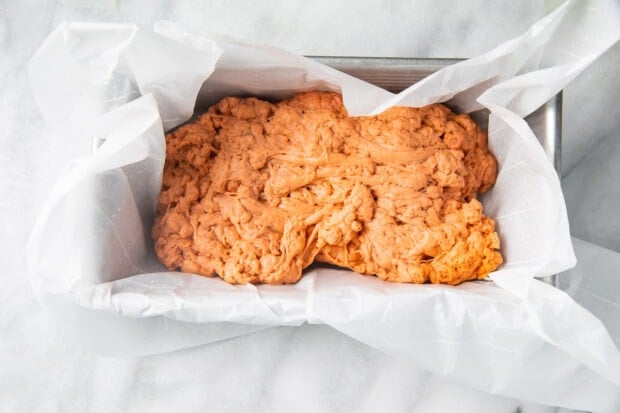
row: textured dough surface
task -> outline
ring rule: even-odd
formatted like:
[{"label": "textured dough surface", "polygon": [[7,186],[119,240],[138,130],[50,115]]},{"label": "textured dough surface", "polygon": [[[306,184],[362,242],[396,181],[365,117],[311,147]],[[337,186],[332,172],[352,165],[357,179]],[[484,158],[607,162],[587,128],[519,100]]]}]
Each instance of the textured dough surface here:
[{"label": "textured dough surface", "polygon": [[394,282],[458,284],[467,280],[484,278],[502,262],[494,220],[484,215],[476,194],[488,190],[496,180],[497,163],[487,146],[487,135],[466,115],[456,115],[440,103],[421,108],[394,107],[377,116],[348,117],[339,94],[328,92],[305,92],[275,104],[254,98],[225,98],[193,122],[183,126],[166,136],[167,152],[157,218],[152,232],[158,257],[168,269],[219,277],[230,283],[258,283],[281,284],[298,282],[304,268],[317,261],[333,264]]}]

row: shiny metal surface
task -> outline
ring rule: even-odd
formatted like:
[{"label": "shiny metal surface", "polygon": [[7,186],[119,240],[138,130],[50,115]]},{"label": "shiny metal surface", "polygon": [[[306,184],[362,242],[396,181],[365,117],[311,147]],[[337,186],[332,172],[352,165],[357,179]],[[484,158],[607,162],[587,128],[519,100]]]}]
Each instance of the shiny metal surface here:
[{"label": "shiny metal surface", "polygon": [[329,66],[383,88],[391,92],[397,93],[442,68],[461,61],[460,59],[429,59],[407,58],[378,58],[356,57],[340,57],[308,56],[312,59]]}]

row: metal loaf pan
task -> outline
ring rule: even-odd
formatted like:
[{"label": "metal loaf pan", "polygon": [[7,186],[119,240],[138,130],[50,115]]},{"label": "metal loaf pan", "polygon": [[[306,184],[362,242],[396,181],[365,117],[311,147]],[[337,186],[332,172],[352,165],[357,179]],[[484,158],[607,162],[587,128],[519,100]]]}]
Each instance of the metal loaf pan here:
[{"label": "metal loaf pan", "polygon": [[[398,93],[442,68],[460,61],[456,59],[385,58],[353,57],[337,57],[309,56],[309,58],[376,85],[394,93]],[[560,173],[561,147],[561,114],[562,96],[559,94],[525,119],[532,129],[558,173]],[[484,130],[487,126],[489,114],[488,110],[481,110],[471,115]],[[93,151],[97,150],[102,141],[95,138],[93,142]],[[555,276],[544,278],[544,280],[555,285]],[[209,98],[213,101],[213,95]],[[197,113],[201,112],[197,107]],[[153,262],[157,261],[153,256]]]}]

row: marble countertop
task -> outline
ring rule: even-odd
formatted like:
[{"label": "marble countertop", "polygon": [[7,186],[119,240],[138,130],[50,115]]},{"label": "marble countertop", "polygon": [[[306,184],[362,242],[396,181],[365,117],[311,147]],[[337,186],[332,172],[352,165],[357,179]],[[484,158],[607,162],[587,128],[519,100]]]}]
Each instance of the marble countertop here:
[{"label": "marble countertop", "polygon": [[[62,166],[63,154],[55,146],[30,94],[26,72],[27,61],[48,34],[62,21],[132,21],[147,28],[160,18],[178,22],[197,34],[219,33],[251,42],[277,45],[301,54],[366,56],[465,57],[477,55],[526,30],[560,1],[483,1],[464,2],[420,0],[415,2],[296,1],[225,1],[144,2],[119,0],[9,1],[0,4],[0,252],[3,283],[0,294],[0,411],[24,412],[213,411],[273,411],[512,412],[554,412],[563,410],[489,394],[432,375],[398,359],[365,346],[326,326],[277,327],[230,340],[159,355],[132,359],[113,359],[91,354],[76,346],[51,316],[38,305],[30,289],[25,268],[24,247],[40,205]],[[617,44],[581,75],[564,92],[563,184],[573,235],[601,247],[610,259],[620,258],[620,220],[616,207],[620,202],[618,186],[609,184],[620,180],[620,108],[615,101],[620,93],[620,48]],[[620,338],[620,312],[606,321],[617,343]]]}]

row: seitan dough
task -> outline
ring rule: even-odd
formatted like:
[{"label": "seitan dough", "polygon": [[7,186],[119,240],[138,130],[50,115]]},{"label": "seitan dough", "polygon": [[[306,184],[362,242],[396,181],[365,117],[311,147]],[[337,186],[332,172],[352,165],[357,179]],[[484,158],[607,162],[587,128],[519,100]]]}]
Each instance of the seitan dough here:
[{"label": "seitan dough", "polygon": [[464,281],[484,278],[502,263],[494,220],[484,215],[476,195],[489,189],[496,180],[497,163],[487,146],[487,135],[466,115],[456,115],[441,103],[419,108],[394,107],[377,116],[348,117],[339,94],[328,92],[304,92],[276,104],[254,98],[226,97],[196,120],[167,135],[166,161],[156,221],[152,232],[158,257],[168,269],[211,276],[217,275],[229,283],[255,283],[282,284],[298,282],[305,268],[315,261],[329,263],[392,282],[458,284]]}]

